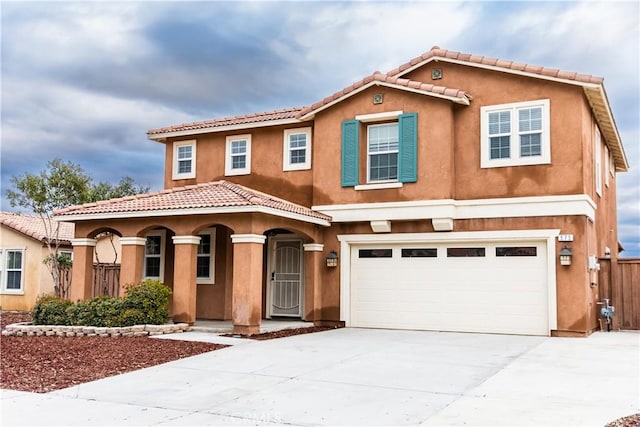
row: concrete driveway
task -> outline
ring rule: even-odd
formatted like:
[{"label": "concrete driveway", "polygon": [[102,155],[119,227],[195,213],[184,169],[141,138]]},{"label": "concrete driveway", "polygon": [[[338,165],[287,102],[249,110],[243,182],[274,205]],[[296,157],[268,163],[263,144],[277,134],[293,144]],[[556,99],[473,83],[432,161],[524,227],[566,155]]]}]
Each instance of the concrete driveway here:
[{"label": "concrete driveway", "polygon": [[[557,338],[451,333],[354,329],[343,329],[260,342],[241,340],[241,345],[46,394],[2,391],[2,425],[259,425],[281,424],[302,425],[602,425],[614,419],[640,411],[640,334],[631,332],[596,333],[588,338]],[[184,338],[205,337],[194,332],[185,334]]]}]

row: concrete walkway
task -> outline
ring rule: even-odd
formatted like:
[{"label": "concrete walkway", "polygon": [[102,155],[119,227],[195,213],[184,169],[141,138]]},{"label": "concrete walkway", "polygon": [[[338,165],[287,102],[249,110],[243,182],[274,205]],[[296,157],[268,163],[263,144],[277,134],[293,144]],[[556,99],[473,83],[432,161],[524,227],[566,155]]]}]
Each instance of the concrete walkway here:
[{"label": "concrete walkway", "polygon": [[[597,333],[588,338],[556,338],[385,330],[342,329],[267,341],[241,340],[244,344],[45,394],[37,394],[9,391],[2,391],[1,425],[322,425],[602,425],[617,418],[640,411],[640,334],[631,332]],[[194,337],[197,331],[179,335]]]}]

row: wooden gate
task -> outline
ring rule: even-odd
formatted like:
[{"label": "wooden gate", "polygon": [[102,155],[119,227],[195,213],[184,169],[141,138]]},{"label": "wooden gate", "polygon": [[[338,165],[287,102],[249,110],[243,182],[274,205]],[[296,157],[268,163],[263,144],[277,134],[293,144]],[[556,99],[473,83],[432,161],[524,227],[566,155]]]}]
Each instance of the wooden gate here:
[{"label": "wooden gate", "polygon": [[616,260],[606,259],[599,259],[600,267],[599,282],[601,292],[600,298],[608,298],[615,309],[612,324],[612,329],[627,329],[640,330],[640,258],[620,258]]},{"label": "wooden gate", "polygon": [[95,263],[93,269],[93,297],[105,295],[106,296],[119,296],[120,280],[120,264],[111,264]]}]

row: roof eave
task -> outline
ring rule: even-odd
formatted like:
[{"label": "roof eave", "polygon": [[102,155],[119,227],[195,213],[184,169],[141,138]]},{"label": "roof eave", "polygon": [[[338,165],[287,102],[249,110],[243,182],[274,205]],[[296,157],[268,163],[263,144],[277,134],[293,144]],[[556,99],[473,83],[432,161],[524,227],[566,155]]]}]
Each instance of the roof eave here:
[{"label": "roof eave", "polygon": [[304,121],[297,118],[288,118],[286,119],[272,120],[221,126],[214,126],[176,131],[170,131],[159,133],[147,133],[148,139],[158,142],[165,142],[169,138],[183,137],[211,133],[228,132],[256,128],[287,125],[290,124],[298,124]]},{"label": "roof eave", "polygon": [[520,70],[502,67],[501,66],[478,63],[457,59],[437,56],[433,56],[418,63],[399,72],[392,76],[399,78],[431,62],[447,62],[467,66],[485,69],[495,71],[525,76],[540,79],[559,82],[585,87],[598,87],[602,84],[585,82],[570,79],[562,78]]},{"label": "roof eave", "polygon": [[314,118],[316,114],[329,108],[361,92],[374,86],[382,86],[433,97],[447,100],[462,105],[470,105],[470,97],[466,96],[456,97],[437,93],[418,89],[405,86],[394,83],[374,80],[356,89],[310,111],[299,118],[302,121],[310,120]]},{"label": "roof eave", "polygon": [[294,212],[284,211],[270,207],[264,206],[246,205],[242,206],[212,207],[157,210],[134,211],[105,213],[65,214],[54,217],[55,220],[69,222],[96,220],[104,220],[134,218],[197,215],[216,214],[243,213],[261,213],[291,219],[323,226],[329,227],[330,223],[328,219],[318,218]]},{"label": "roof eave", "polygon": [[617,172],[626,172],[629,168],[629,164],[613,115],[603,84],[595,88],[584,88],[585,95],[588,101],[605,140],[614,159],[615,167]]}]

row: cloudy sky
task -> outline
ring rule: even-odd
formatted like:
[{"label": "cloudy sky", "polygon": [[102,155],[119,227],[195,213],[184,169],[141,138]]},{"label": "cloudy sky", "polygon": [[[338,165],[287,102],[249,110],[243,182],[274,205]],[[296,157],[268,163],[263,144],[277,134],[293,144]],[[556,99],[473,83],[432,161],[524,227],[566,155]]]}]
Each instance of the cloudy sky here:
[{"label": "cloudy sky", "polygon": [[58,157],[78,163],[97,179],[116,182],[125,174],[155,190],[162,188],[163,146],[146,139],[146,130],[167,125],[310,104],[378,70],[386,72],[437,45],[447,49],[602,76],[632,170],[618,175],[620,237],[628,256],[640,256],[640,61],[639,2],[256,2],[1,2],[1,164],[2,210],[12,210],[4,197],[12,176],[44,169],[48,160]]}]

